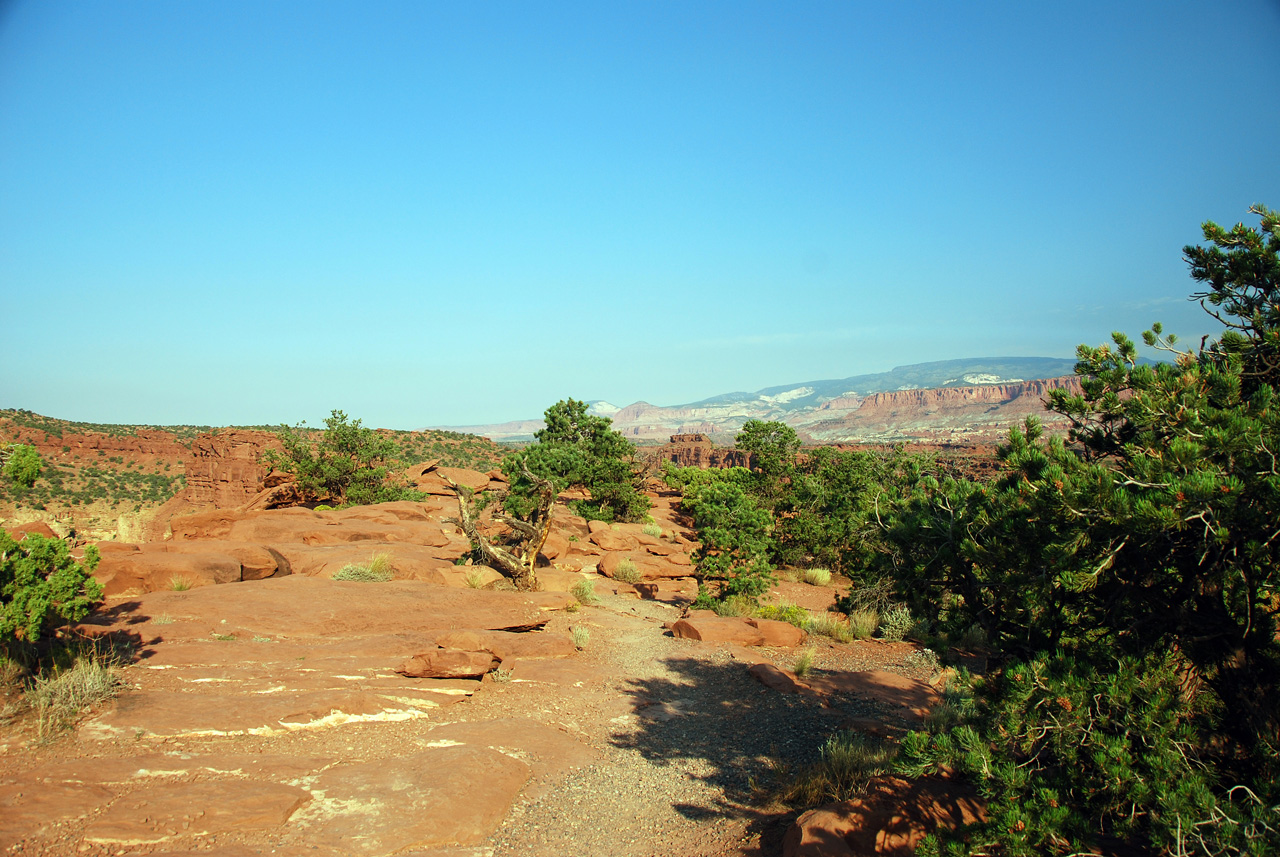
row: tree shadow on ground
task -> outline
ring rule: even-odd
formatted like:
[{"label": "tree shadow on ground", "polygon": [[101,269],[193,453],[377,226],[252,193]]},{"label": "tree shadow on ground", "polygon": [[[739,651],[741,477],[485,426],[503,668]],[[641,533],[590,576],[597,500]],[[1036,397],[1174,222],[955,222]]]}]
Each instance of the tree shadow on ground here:
[{"label": "tree shadow on ground", "polygon": [[810,693],[785,693],[766,688],[749,675],[747,664],[722,652],[708,659],[691,656],[666,658],[662,662],[672,676],[631,680],[623,690],[629,696],[639,724],[612,737],[613,746],[633,750],[655,765],[675,765],[689,771],[689,776],[718,789],[722,795],[709,805],[678,804],[673,807],[688,819],[709,821],[721,817],[747,820],[749,831],[761,839],[756,854],[779,854],[784,830],[800,812],[779,803],[774,796],[790,771],[797,771],[817,760],[820,746],[833,732],[884,719],[884,712],[871,701],[848,696],[825,699]]}]

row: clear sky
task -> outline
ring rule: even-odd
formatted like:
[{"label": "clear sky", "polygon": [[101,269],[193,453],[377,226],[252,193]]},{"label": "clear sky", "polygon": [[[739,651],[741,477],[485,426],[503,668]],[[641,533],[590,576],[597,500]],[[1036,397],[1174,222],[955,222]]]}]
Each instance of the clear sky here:
[{"label": "clear sky", "polygon": [[871,372],[928,360],[995,355],[1071,356],[1077,343],[1102,343],[1115,328],[1136,335],[1157,319],[1189,340],[1213,329],[1195,303],[1181,252],[1204,220],[1247,221],[1251,202],[1280,206],[1280,3],[1270,0],[1210,2],[596,2],[592,3],[0,1],[0,404],[70,419],[161,424],[319,423],[333,407],[388,428],[532,418],[561,397],[678,404],[725,392]]}]

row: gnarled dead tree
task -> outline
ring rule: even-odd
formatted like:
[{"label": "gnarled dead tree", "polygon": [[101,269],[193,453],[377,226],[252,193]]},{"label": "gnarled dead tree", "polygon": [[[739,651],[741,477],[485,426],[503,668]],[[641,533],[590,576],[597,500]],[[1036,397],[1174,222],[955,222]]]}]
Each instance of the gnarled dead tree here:
[{"label": "gnarled dead tree", "polygon": [[459,517],[445,520],[461,527],[475,551],[479,553],[486,564],[510,579],[518,590],[529,591],[537,589],[536,568],[537,557],[547,539],[552,522],[551,511],[557,492],[550,481],[534,476],[525,466],[524,475],[533,485],[538,501],[526,519],[498,512],[493,515],[493,519],[509,528],[499,544],[482,534],[478,525],[480,517],[491,502],[501,499],[501,495],[476,504],[473,489],[447,480],[459,500]]}]

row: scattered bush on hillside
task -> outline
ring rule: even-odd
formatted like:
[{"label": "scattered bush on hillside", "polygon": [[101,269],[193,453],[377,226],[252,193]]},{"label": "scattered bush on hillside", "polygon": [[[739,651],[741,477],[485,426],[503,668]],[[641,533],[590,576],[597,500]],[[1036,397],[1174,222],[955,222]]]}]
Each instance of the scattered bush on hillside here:
[{"label": "scattered bush on hillside", "polygon": [[853,637],[858,640],[866,640],[872,638],[880,626],[880,617],[877,611],[869,609],[856,609],[848,614],[848,624]]},{"label": "scattered bush on hillside", "polygon": [[636,584],[642,582],[643,576],[636,564],[630,558],[622,558],[617,564],[614,570],[613,578],[621,582],[631,584]]},{"label": "scattered bush on hillside", "polygon": [[71,668],[35,677],[26,697],[36,716],[37,737],[42,741],[50,740],[69,727],[87,710],[115,696],[125,684],[117,668],[102,657],[84,656],[76,658]]},{"label": "scattered bush on hillside", "polygon": [[842,731],[831,736],[821,748],[819,761],[803,769],[780,789],[777,798],[796,807],[807,807],[852,799],[862,794],[871,778],[887,772],[891,767],[896,751],[895,746],[858,732]]},{"label": "scattered bush on hillside", "polygon": [[811,568],[802,570],[801,577],[804,583],[814,586],[820,587],[829,585],[831,580],[831,573],[828,569],[820,568]]},{"label": "scattered bush on hillside", "polygon": [[20,488],[29,489],[33,487],[43,468],[43,462],[35,447],[24,444],[14,444],[4,451],[4,460],[0,472],[16,486]]},{"label": "scattered bush on hillside", "polygon": [[579,603],[585,606],[591,606],[599,603],[601,599],[595,592],[593,582],[587,579],[583,579],[572,586],[570,593]]}]

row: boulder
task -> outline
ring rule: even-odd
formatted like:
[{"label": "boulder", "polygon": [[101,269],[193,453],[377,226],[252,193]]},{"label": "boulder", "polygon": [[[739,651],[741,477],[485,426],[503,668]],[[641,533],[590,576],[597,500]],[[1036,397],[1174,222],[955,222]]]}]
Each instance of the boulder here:
[{"label": "boulder", "polygon": [[566,635],[547,632],[535,632],[521,633],[497,631],[464,630],[447,632],[436,637],[437,645],[448,649],[488,652],[502,662],[517,658],[524,659],[557,658],[570,657],[577,652],[571,638]]},{"label": "boulder", "polygon": [[557,568],[538,568],[536,574],[539,590],[546,592],[571,592],[573,587],[584,580],[583,576],[577,572],[564,570]]},{"label": "boulder", "polygon": [[770,663],[762,662],[751,665],[748,670],[750,675],[766,687],[785,693],[799,693],[809,689],[807,685],[797,679],[793,673],[783,670]]},{"label": "boulder", "polygon": [[763,645],[777,647],[794,647],[803,643],[806,637],[805,632],[790,623],[774,620],[752,618],[746,621],[758,629],[765,638]]},{"label": "boulder", "polygon": [[590,540],[605,551],[618,552],[633,551],[639,546],[635,538],[625,533],[609,530],[601,530],[591,532]]},{"label": "boulder", "polygon": [[599,573],[611,578],[615,577],[619,564],[625,559],[630,560],[640,571],[640,564],[635,557],[629,554],[614,552],[610,552],[602,555],[598,565]]},{"label": "boulder", "polygon": [[233,582],[241,579],[241,562],[226,554],[212,551],[207,552],[196,550],[190,553],[174,553],[164,549],[168,546],[148,547],[134,552],[111,552],[104,555],[93,575],[104,587],[104,595],[111,596],[146,593],[169,589],[190,588]]},{"label": "boulder", "polygon": [[294,574],[330,578],[347,565],[368,565],[376,554],[387,554],[395,579],[422,580],[443,585],[447,582],[442,573],[455,569],[451,561],[439,558],[437,549],[409,543],[357,542],[348,544],[314,546],[292,543],[280,544],[276,550],[287,560]]},{"label": "boulder", "polygon": [[738,617],[721,617],[707,611],[697,611],[689,616],[674,623],[671,630],[675,637],[713,643],[723,643],[747,646],[755,646],[764,645],[765,635],[745,619]]},{"label": "boulder", "polygon": [[438,467],[434,472],[444,479],[478,492],[489,487],[490,477],[485,473],[465,468],[443,467]]},{"label": "boulder", "polygon": [[908,857],[925,836],[940,829],[952,830],[985,819],[985,809],[971,789],[951,779],[935,776],[908,781],[894,777],[874,778],[863,797],[824,806],[801,815],[788,830],[783,841],[783,857],[848,857],[874,855],[889,857]]},{"label": "boulder", "polygon": [[560,532],[553,530],[549,534],[541,549],[540,554],[548,560],[554,560],[563,556],[568,553],[570,546],[567,536]]},{"label": "boulder", "polygon": [[47,522],[39,521],[32,522],[24,523],[5,528],[15,540],[20,541],[28,534],[32,534],[42,536],[46,538],[59,538]]},{"label": "boulder", "polygon": [[471,651],[448,648],[439,648],[414,655],[394,670],[401,675],[417,678],[480,678],[499,665],[502,660],[488,651]]},{"label": "boulder", "polygon": [[490,567],[481,565],[459,566],[451,564],[447,567],[438,569],[438,573],[446,586],[483,589],[488,588],[496,582],[504,579],[503,575]]},{"label": "boulder", "polygon": [[292,573],[289,561],[280,553],[270,548],[248,543],[223,540],[204,540],[196,542],[187,541],[166,543],[158,546],[171,553],[186,554],[215,553],[231,557],[241,564],[240,580],[256,580],[276,576],[283,576]]}]

